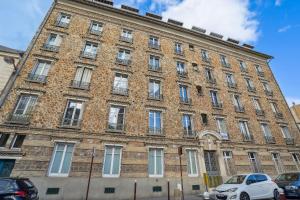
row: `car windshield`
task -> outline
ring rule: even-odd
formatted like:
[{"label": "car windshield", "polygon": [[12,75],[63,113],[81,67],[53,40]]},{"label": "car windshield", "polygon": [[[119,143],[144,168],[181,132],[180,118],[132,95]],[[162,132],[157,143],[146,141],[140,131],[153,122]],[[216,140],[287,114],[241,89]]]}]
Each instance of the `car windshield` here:
[{"label": "car windshield", "polygon": [[237,176],[233,176],[224,184],[242,184],[244,180],[246,177],[246,175],[235,175]]},{"label": "car windshield", "polygon": [[276,181],[298,181],[299,179],[299,173],[286,173],[288,174],[283,174],[279,175],[276,179]]}]

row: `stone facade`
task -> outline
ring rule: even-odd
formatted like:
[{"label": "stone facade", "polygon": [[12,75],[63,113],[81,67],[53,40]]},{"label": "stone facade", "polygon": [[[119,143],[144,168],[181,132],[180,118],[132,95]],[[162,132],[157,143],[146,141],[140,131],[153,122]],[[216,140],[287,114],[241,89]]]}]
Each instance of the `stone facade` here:
[{"label": "stone facade", "polygon": [[300,128],[300,106],[298,103],[297,106],[294,102],[290,109],[292,113],[292,115],[294,116],[297,126],[298,124],[299,130]]},{"label": "stone facade", "polygon": [[[29,176],[37,185],[42,199],[84,199],[93,148],[95,152],[90,192],[90,199],[132,199],[135,180],[138,186],[137,197],[167,196],[167,182],[170,181],[171,195],[180,182],[180,171],[178,147],[183,146],[182,164],[185,194],[204,192],[203,174],[207,172],[212,181],[221,177],[225,180],[230,174],[262,171],[275,177],[280,171],[296,171],[300,163],[291,155],[299,153],[299,132],[284,98],[268,64],[269,56],[244,47],[158,20],[153,17],[145,17],[124,9],[116,9],[109,5],[79,0],[57,0],[52,6],[26,54],[26,59],[22,64],[20,73],[0,112],[0,130],[2,134],[10,134],[0,152],[2,160],[15,160],[11,176]],[[70,165],[66,173],[50,173],[53,166],[57,144],[73,144]],[[107,146],[121,148],[120,163],[120,172],[107,177],[104,171],[105,152],[109,151]],[[109,122],[111,105],[120,105],[125,108],[124,127],[121,131],[111,130]],[[163,150],[162,174],[153,177],[148,173],[150,156],[149,151],[154,148]],[[66,107],[69,100],[83,102],[80,117],[75,126],[65,125]],[[88,87],[74,87],[74,78],[80,65],[93,70]],[[116,72],[128,76],[128,93],[118,96],[112,89]],[[161,112],[161,134],[149,134],[149,114],[152,110]],[[32,104],[25,118],[16,115],[22,95],[31,95],[38,98]],[[154,100],[148,96],[150,80],[160,81],[161,98]],[[87,41],[98,45],[96,56],[92,59],[81,55]],[[40,60],[48,61],[50,67],[46,75],[31,76]],[[131,52],[131,61],[129,65],[120,64],[116,58],[120,48]],[[190,165],[187,150],[196,150],[196,173],[188,173]],[[62,36],[59,48],[46,46],[50,33]],[[157,71],[149,70],[149,55],[159,56],[161,69]],[[239,126],[240,120],[247,121],[252,137],[245,140]],[[192,130],[184,133],[182,122],[182,114],[188,114],[192,120]],[[267,123],[273,136],[270,144],[266,142],[260,123]],[[216,122],[217,117],[224,119],[229,138],[222,136]],[[91,34],[90,28],[92,20],[102,23],[103,30],[98,34]],[[179,85],[188,87],[188,101],[180,102]],[[212,106],[211,91],[218,91],[221,106],[216,108]],[[234,94],[239,95],[244,110],[236,111],[232,99]],[[123,29],[132,31],[132,42],[124,42],[120,36]],[[149,48],[149,36],[159,37],[159,48]],[[228,88],[226,73],[234,74],[236,87]],[[185,76],[179,76],[176,67],[177,60],[185,64]],[[253,82],[256,89],[249,92],[244,79],[249,77]],[[226,68],[220,63],[220,54],[225,55],[231,66]],[[213,70],[215,81],[207,81],[205,69]],[[259,99],[263,112],[257,112],[253,104],[253,98]],[[250,153],[256,153],[257,170],[250,163]],[[21,147],[15,144],[17,135],[26,135]],[[63,14],[69,16],[68,25],[57,23]],[[271,153],[279,153],[281,168],[276,165]],[[175,42],[183,46],[183,54],[174,53]],[[205,62],[201,57],[201,50],[207,50],[210,62]],[[245,61],[248,70],[241,72],[239,60]],[[283,137],[281,126],[287,127],[291,135]],[[262,82],[267,82],[272,90],[268,93],[264,91]],[[277,111],[274,115],[270,102],[277,103]],[[59,188],[58,194],[50,194],[49,188]],[[226,163],[224,151],[230,152],[231,157]],[[213,155],[214,163],[206,157],[210,151]],[[260,65],[263,71],[257,72],[255,65]],[[230,166],[230,173],[225,166]],[[26,113],[24,107],[20,112]],[[207,123],[203,118],[207,115]]]}]

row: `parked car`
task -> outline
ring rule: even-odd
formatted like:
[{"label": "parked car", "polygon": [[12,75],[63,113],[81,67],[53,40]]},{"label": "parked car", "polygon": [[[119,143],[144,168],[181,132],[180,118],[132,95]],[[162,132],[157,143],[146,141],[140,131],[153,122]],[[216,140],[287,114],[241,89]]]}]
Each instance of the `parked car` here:
[{"label": "parked car", "polygon": [[300,172],[292,172],[288,173],[285,173],[281,174],[274,180],[277,184],[279,187],[283,189],[286,197],[289,198],[295,198],[300,199]]},{"label": "parked car", "polygon": [[216,198],[222,200],[245,200],[264,199],[268,199],[272,198],[276,200],[280,200],[279,188],[276,183],[272,181],[268,175],[260,173],[253,173],[249,174],[242,174],[233,176],[227,181],[223,184],[217,187],[215,193]]},{"label": "parked car", "polygon": [[27,178],[0,178],[0,199],[3,200],[37,200],[39,199],[38,195],[38,191],[37,189],[31,181]]}]

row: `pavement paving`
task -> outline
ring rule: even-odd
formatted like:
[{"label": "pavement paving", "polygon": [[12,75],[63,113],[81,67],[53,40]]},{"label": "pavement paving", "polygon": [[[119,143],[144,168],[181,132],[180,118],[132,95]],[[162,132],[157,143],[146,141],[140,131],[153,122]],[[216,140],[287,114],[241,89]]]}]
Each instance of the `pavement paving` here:
[{"label": "pavement paving", "polygon": [[[203,200],[203,198],[201,196],[197,195],[187,195],[183,198],[186,200]],[[166,197],[158,197],[154,198],[137,198],[137,200],[168,200],[168,198]],[[175,200],[175,198],[173,197],[171,197],[170,200]]]}]

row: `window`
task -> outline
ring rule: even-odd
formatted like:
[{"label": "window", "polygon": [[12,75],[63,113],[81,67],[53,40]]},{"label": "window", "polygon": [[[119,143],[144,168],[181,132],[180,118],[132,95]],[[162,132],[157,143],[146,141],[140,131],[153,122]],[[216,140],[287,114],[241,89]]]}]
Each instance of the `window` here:
[{"label": "window", "polygon": [[216,118],[217,126],[219,132],[221,136],[224,140],[229,140],[229,137],[226,125],[224,118]]},{"label": "window", "polygon": [[121,39],[120,37],[121,41],[132,43],[133,39],[133,35],[131,30],[125,29],[123,29],[121,35]]},{"label": "window", "polygon": [[207,125],[208,123],[208,115],[205,113],[201,113],[202,124]]},{"label": "window", "polygon": [[226,56],[224,55],[220,55],[220,60],[223,67],[225,67],[229,68],[230,66],[229,62],[228,61]]},{"label": "window", "polygon": [[181,55],[183,55],[183,48],[181,43],[175,43],[175,53]]},{"label": "window", "polygon": [[80,126],[82,116],[83,108],[83,102],[79,101],[72,100],[68,100],[64,115],[62,123],[62,127],[63,126],[77,127]]},{"label": "window", "polygon": [[300,157],[299,153],[292,153],[292,157],[295,164],[297,168],[297,170],[300,170]]},{"label": "window", "polygon": [[149,60],[149,68],[150,70],[159,71],[160,69],[160,58],[158,56],[150,55]]},{"label": "window", "polygon": [[264,73],[262,67],[259,65],[255,65],[256,71],[259,76],[264,76]]},{"label": "window", "polygon": [[185,76],[187,73],[185,67],[185,63],[180,61],[177,61],[176,63],[177,69],[177,73],[182,76]]},{"label": "window", "polygon": [[254,106],[255,109],[261,111],[262,110],[260,104],[259,99],[253,98],[253,102]]},{"label": "window", "polygon": [[216,82],[215,78],[214,78],[212,70],[208,68],[206,68],[205,71],[206,80],[208,83],[215,84]]},{"label": "window", "polygon": [[261,127],[264,135],[266,137],[273,137],[270,129],[268,125],[269,124],[263,123],[261,123]]},{"label": "window", "polygon": [[284,168],[281,160],[280,155],[279,153],[272,153],[272,158],[275,165],[276,170],[278,174],[279,174],[284,172]]},{"label": "window", "polygon": [[149,113],[149,133],[152,134],[161,134],[162,132],[161,114],[161,111],[157,111],[151,110]]},{"label": "window", "polygon": [[239,121],[239,125],[240,131],[241,132],[243,136],[245,141],[252,141],[253,139],[248,127],[248,122],[246,121]]},{"label": "window", "polygon": [[222,103],[220,101],[218,96],[218,92],[216,91],[211,90],[210,93],[211,98],[213,107],[221,108],[222,107]]},{"label": "window", "polygon": [[203,95],[203,91],[202,86],[197,85],[196,87],[197,91],[197,93],[200,97],[201,96]]},{"label": "window", "polygon": [[231,151],[224,151],[223,154],[225,166],[227,175],[230,176],[235,175],[236,173],[235,166],[233,158],[232,153]]},{"label": "window", "polygon": [[58,26],[66,28],[69,26],[71,16],[67,14],[61,13],[60,14],[58,17],[56,25],[57,23],[57,27]]},{"label": "window", "polygon": [[273,95],[273,92],[270,86],[267,82],[262,82],[263,87],[266,94],[266,95],[271,96]]},{"label": "window", "polygon": [[241,71],[244,72],[246,72],[247,74],[248,70],[246,63],[242,61],[239,61]]},{"label": "window", "polygon": [[188,149],[187,152],[187,161],[188,175],[194,177],[198,176],[198,164],[197,166],[198,161],[197,156],[197,152],[196,150]]},{"label": "window", "polygon": [[25,135],[22,135],[16,134],[13,140],[12,139],[11,148],[16,149],[20,149],[24,141],[25,137]]},{"label": "window", "polygon": [[52,51],[58,51],[62,40],[62,36],[57,34],[51,33],[48,38],[46,44],[44,46],[45,49]]},{"label": "window", "polygon": [[236,83],[233,75],[231,74],[226,74],[226,80],[229,88],[236,88]]},{"label": "window", "polygon": [[122,131],[124,128],[125,107],[121,106],[111,106],[110,108],[109,119],[109,123],[108,125],[109,129],[113,130]]},{"label": "window", "polygon": [[249,78],[245,78],[246,83],[248,91],[251,92],[255,92],[256,90],[252,80]]},{"label": "window", "polygon": [[0,147],[5,147],[6,144],[10,135],[10,134],[1,133],[0,136]]},{"label": "window", "polygon": [[85,67],[79,66],[77,68],[74,80],[72,82],[72,86],[76,88],[84,89],[88,90],[90,86],[91,75],[92,73],[92,69]]},{"label": "window", "polygon": [[130,65],[131,61],[129,60],[131,59],[130,50],[120,49],[117,55],[117,62],[121,64],[128,65]]},{"label": "window", "polygon": [[239,95],[235,94],[233,94],[232,97],[233,102],[235,109],[236,112],[243,112],[245,111],[244,107],[241,102],[240,97]]},{"label": "window", "polygon": [[30,95],[25,94],[21,95],[18,102],[16,106],[13,114],[11,119],[12,121],[23,122],[28,122],[30,113],[31,113],[35,105],[37,100],[37,96],[33,95]]},{"label": "window", "polygon": [[49,176],[68,176],[71,166],[74,144],[68,143],[56,143],[55,145],[51,163],[49,171]]},{"label": "window", "polygon": [[82,55],[84,57],[88,58],[95,59],[97,54],[98,44],[90,42],[86,42]]},{"label": "window", "polygon": [[210,62],[210,58],[207,50],[203,50],[202,48],[201,53],[202,61],[206,62]]},{"label": "window", "polygon": [[150,48],[159,49],[160,47],[159,38],[158,37],[150,36],[149,39],[149,46]]},{"label": "window", "polygon": [[38,60],[35,66],[31,72],[28,76],[28,79],[31,80],[44,83],[45,81],[46,83],[46,77],[47,79],[48,72],[51,66],[51,62],[50,61],[42,60]]},{"label": "window", "polygon": [[284,138],[289,139],[287,138],[292,138],[289,130],[287,126],[281,126],[281,131],[283,135]]},{"label": "window", "polygon": [[184,136],[194,136],[192,125],[191,115],[187,114],[183,114],[182,119],[182,124],[184,131]]},{"label": "window", "polygon": [[105,152],[103,168],[103,177],[118,177],[120,176],[121,162],[122,147],[120,146],[106,145],[105,148]]},{"label": "window", "polygon": [[92,20],[90,27],[90,33],[97,35],[100,35],[103,30],[103,24],[99,22],[93,21]]},{"label": "window", "polygon": [[163,149],[161,148],[149,148],[148,165],[148,172],[150,177],[163,177],[163,170],[164,172],[163,165],[164,160],[163,155]]},{"label": "window", "polygon": [[256,181],[257,182],[261,182],[266,181],[269,179],[264,175],[260,174],[256,174],[255,176],[254,174]]},{"label": "window", "polygon": [[128,75],[124,74],[116,73],[114,78],[113,89],[113,93],[118,94],[124,95],[128,95]]},{"label": "window", "polygon": [[279,110],[277,103],[273,102],[270,102],[270,105],[272,110],[275,115],[276,118],[283,118],[283,115]]},{"label": "window", "polygon": [[150,80],[149,85],[149,98],[154,99],[160,100],[162,98],[161,93],[161,85],[160,81],[156,80]]},{"label": "window", "polygon": [[260,168],[260,164],[257,158],[257,154],[254,152],[250,152],[249,151],[248,156],[252,170],[254,173],[258,173],[262,170]]},{"label": "window", "polygon": [[180,93],[180,102],[185,103],[190,103],[189,94],[188,87],[184,85],[179,85]]}]

